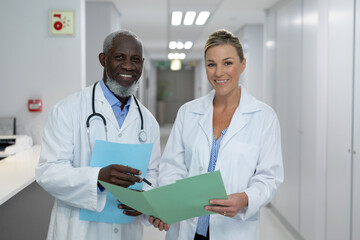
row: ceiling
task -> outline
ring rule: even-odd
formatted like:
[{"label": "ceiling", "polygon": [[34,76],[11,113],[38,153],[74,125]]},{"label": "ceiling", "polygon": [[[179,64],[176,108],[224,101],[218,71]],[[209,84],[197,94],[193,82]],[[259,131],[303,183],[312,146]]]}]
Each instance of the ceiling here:
[{"label": "ceiling", "polygon": [[[207,38],[214,31],[218,29],[224,28],[236,34],[245,24],[258,24],[263,23],[265,16],[265,10],[280,0],[151,0],[112,0],[121,15],[121,28],[130,30],[139,36],[143,42],[146,57],[152,60],[167,60],[168,53],[177,51],[171,50],[168,47],[170,41],[193,41],[193,47],[188,50],[177,50],[186,53],[186,60],[197,60],[203,58],[203,48]],[[210,11],[210,16],[205,25],[201,26],[194,25],[192,26],[173,26],[170,24],[172,11],[180,11],[185,12],[190,10],[198,13],[201,11]],[[109,2],[109,0],[86,0],[94,2]]]}]

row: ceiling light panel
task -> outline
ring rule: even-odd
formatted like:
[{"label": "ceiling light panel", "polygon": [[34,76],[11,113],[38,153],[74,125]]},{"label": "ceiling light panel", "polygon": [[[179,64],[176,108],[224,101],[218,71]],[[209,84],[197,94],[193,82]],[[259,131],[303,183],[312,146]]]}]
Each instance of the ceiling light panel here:
[{"label": "ceiling light panel", "polygon": [[182,12],[178,11],[174,11],[172,14],[171,24],[175,26],[177,26],[181,24],[182,18]]},{"label": "ceiling light panel", "polygon": [[187,11],[185,15],[183,24],[188,26],[193,24],[196,16],[196,12],[192,11]]},{"label": "ceiling light panel", "polygon": [[200,12],[196,20],[195,24],[198,25],[204,25],[208,18],[210,14],[211,13],[207,11],[204,11]]},{"label": "ceiling light panel", "polygon": [[186,43],[185,41],[184,48],[186,49],[190,49],[192,47],[193,43],[191,41],[187,41]]},{"label": "ceiling light panel", "polygon": [[176,49],[177,45],[178,44],[174,41],[171,41],[169,44],[169,48],[172,49]]}]

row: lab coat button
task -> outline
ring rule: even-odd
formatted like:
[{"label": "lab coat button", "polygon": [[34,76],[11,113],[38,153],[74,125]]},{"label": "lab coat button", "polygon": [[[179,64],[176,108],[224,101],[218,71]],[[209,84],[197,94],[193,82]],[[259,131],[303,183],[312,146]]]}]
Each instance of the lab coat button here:
[{"label": "lab coat button", "polygon": [[114,233],[118,233],[118,228],[115,228],[114,231]]},{"label": "lab coat button", "polygon": [[201,167],[200,166],[199,171],[202,171],[203,169],[203,167]]},{"label": "lab coat button", "polygon": [[119,132],[118,137],[122,137],[122,133],[120,133]]}]

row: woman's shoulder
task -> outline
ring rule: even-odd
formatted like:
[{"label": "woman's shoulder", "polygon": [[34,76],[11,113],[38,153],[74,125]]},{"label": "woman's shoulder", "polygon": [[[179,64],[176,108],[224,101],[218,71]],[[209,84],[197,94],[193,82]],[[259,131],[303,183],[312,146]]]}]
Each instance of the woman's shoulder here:
[{"label": "woman's shoulder", "polygon": [[187,102],[180,107],[180,110],[189,112],[202,113],[203,113],[210,108],[213,100],[214,94],[213,90],[206,95]]}]

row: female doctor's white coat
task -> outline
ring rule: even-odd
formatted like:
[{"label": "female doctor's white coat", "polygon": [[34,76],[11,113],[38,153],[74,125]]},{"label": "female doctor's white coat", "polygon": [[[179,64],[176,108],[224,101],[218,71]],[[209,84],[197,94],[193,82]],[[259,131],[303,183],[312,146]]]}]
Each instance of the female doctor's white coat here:
[{"label": "female doctor's white coat", "polygon": [[[217,214],[210,215],[210,239],[217,240],[228,240],[241,239],[248,240],[259,239],[259,209],[270,201],[279,185],[283,180],[283,171],[279,122],[275,113],[270,107],[257,100],[247,92],[245,88],[241,86],[241,96],[240,103],[234,114],[228,129],[221,142],[215,170],[220,170],[227,194],[246,192],[249,200],[247,208],[242,210],[233,218],[227,217]],[[196,175],[206,173],[209,165],[213,134],[212,122],[213,116],[213,100],[215,92],[214,89],[206,96],[185,104],[179,109],[174,125],[160,162],[159,175],[159,184],[164,185],[172,183],[179,179]],[[170,229],[167,234],[167,239],[175,240],[185,240],[194,239],[198,218],[194,218],[171,225]]]},{"label": "female doctor's white coat", "polygon": [[[142,224],[138,216],[132,224],[114,224],[84,221],[79,220],[79,212],[81,208],[100,212],[104,207],[106,199],[106,192],[98,192],[97,181],[100,168],[89,167],[91,156],[86,128],[87,117],[92,113],[92,86],[79,92],[74,94],[55,105],[50,112],[44,131],[40,160],[36,170],[36,180],[43,188],[56,198],[51,217],[47,239],[72,239],[76,240],[121,239],[125,240],[129,239],[142,240]],[[120,128],[110,105],[104,96],[100,84],[97,83],[95,95],[95,110],[104,116],[107,122],[109,142],[139,144],[138,136],[141,122],[137,107],[133,99],[127,116],[120,130]],[[139,102],[144,120],[144,129],[147,134],[147,143],[154,143],[146,178],[151,182],[157,184],[158,164],[160,156],[160,137],[158,123],[147,109]],[[93,117],[90,122],[90,131],[91,145],[93,146],[96,139],[105,140],[104,124],[100,118]],[[115,210],[121,212],[120,208]]]}]

